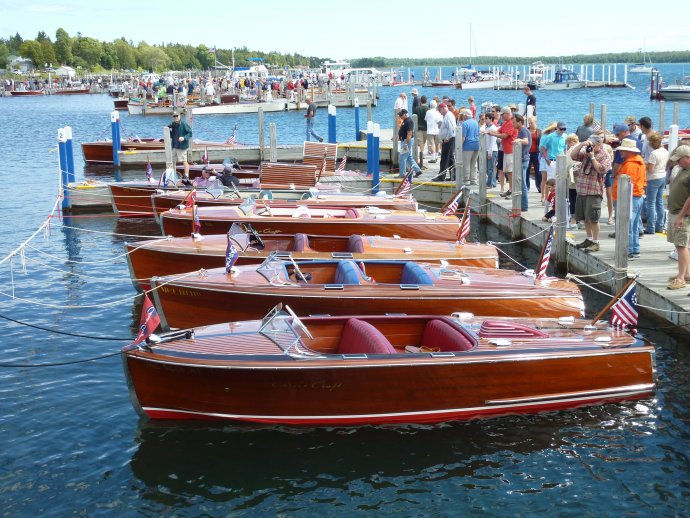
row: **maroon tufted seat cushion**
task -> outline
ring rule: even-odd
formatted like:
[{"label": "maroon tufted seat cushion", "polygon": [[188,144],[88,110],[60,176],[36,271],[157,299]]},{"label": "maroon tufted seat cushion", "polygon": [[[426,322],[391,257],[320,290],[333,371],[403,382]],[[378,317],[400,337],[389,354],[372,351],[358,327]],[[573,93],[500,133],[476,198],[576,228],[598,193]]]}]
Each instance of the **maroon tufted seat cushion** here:
[{"label": "maroon tufted seat cushion", "polygon": [[433,319],[428,322],[425,327],[423,332],[421,346],[429,348],[438,348],[442,351],[465,351],[471,349],[474,345],[472,341],[457,329],[448,323],[438,319]]},{"label": "maroon tufted seat cushion", "polygon": [[346,323],[344,327],[341,339],[337,352],[339,354],[396,354],[397,352],[386,337],[376,328],[367,322],[356,319],[349,319]]}]

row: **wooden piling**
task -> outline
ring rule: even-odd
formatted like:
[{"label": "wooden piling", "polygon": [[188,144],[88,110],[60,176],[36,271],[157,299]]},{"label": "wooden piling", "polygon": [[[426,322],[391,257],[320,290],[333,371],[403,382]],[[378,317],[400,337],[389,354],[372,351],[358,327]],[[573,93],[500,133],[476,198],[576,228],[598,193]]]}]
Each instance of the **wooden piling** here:
[{"label": "wooden piling", "polygon": [[659,113],[658,126],[658,130],[661,135],[663,135],[665,128],[665,102],[666,101],[662,100],[659,103]]},{"label": "wooden piling", "polygon": [[391,155],[392,167],[399,165],[399,152],[397,143],[398,141],[397,135],[397,131],[399,127],[398,121],[399,121],[398,109],[394,109],[393,112],[393,140],[392,151]]},{"label": "wooden piling", "polygon": [[567,214],[568,194],[567,156],[564,154],[557,156],[556,161],[556,217],[557,227],[554,236],[554,243],[555,263],[558,272],[565,272],[567,268],[567,246],[566,239],[568,220]]},{"label": "wooden piling", "polygon": [[278,161],[277,158],[277,141],[276,124],[272,122],[269,125],[269,161],[274,163]]},{"label": "wooden piling", "polygon": [[485,135],[480,135],[479,142],[479,151],[478,166],[479,170],[478,174],[479,190],[479,217],[481,222],[484,222],[488,219],[486,215],[487,211],[482,209],[484,208],[487,202],[487,160],[486,137]]},{"label": "wooden piling", "polygon": [[516,141],[513,145],[513,171],[511,177],[511,183],[509,188],[512,192],[512,208],[510,225],[511,229],[511,236],[514,241],[521,236],[521,204],[522,182],[522,144]]},{"label": "wooden piling", "polygon": [[632,185],[629,175],[618,175],[618,184],[616,208],[615,233],[614,262],[616,273],[616,285],[617,289],[621,288],[625,281],[625,277],[617,273],[627,269],[628,263],[629,236],[632,195]]},{"label": "wooden piling", "polygon": [[673,106],[673,124],[678,126],[679,122],[679,103],[674,101]]},{"label": "wooden piling", "polygon": [[462,178],[463,174],[463,146],[462,142],[463,138],[462,125],[457,123],[456,127],[455,140],[455,162],[454,171],[450,171],[450,174],[455,176],[455,184],[456,190],[459,190],[463,184],[464,179]]}]

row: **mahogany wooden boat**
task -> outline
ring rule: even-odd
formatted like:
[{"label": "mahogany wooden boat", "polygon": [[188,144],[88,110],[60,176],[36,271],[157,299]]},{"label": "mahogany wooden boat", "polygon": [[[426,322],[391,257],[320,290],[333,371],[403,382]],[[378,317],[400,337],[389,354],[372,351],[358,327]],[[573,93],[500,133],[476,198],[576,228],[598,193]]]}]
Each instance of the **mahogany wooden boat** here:
[{"label": "mahogany wooden boat", "polygon": [[572,409],[578,407],[652,397],[655,387],[654,347],[600,321],[594,327],[579,319],[491,319],[438,316],[354,316],[297,318],[285,312],[273,312],[261,321],[233,322],[164,335],[153,341],[123,348],[123,365],[134,408],[149,419],[218,420],[287,425],[330,426],[439,422]]},{"label": "mahogany wooden boat", "polygon": [[68,88],[58,89],[53,92],[53,95],[72,95],[89,94],[92,88],[88,87],[75,87],[73,88]]},{"label": "mahogany wooden boat", "polygon": [[[114,182],[107,184],[110,190],[113,210],[120,217],[142,217],[153,216],[158,217],[161,211],[154,206],[152,196],[164,193],[178,193],[181,199],[178,203],[186,197],[193,187],[179,187],[170,185],[166,187],[159,185],[157,180],[149,182],[143,181],[119,182]],[[239,196],[237,205],[249,198],[257,198],[261,196],[270,196],[277,200],[291,201],[299,198],[312,195],[308,189],[276,189],[264,190],[252,187],[254,181],[250,178],[240,178],[241,185],[239,189],[235,190],[223,187],[223,192],[234,193],[235,197]],[[197,187],[197,206],[212,205],[213,195]],[[194,179],[200,175],[200,169],[193,170],[190,168],[190,178]]]},{"label": "mahogany wooden boat", "polygon": [[[299,233],[326,235],[348,235],[355,234],[376,235],[392,237],[397,235],[405,238],[446,240],[455,241],[459,226],[459,219],[454,216],[444,216],[439,213],[432,213],[405,211],[389,211],[375,207],[363,208],[351,208],[312,206],[289,207],[269,206],[259,199],[255,206],[246,208],[229,206],[225,207],[200,207],[197,212],[201,225],[201,234],[225,234],[235,222],[252,225],[259,233],[292,234]],[[160,214],[161,227],[164,235],[187,236],[191,227],[192,211],[174,209]]]},{"label": "mahogany wooden boat", "polygon": [[[84,159],[87,164],[113,164],[113,159],[112,140],[104,140],[102,141],[86,142],[81,144]],[[133,139],[121,141],[121,151],[158,150],[164,150],[164,143],[162,139],[144,138],[142,139]],[[190,149],[197,149],[211,148],[216,149],[221,148],[225,148],[229,151],[233,150],[234,145],[218,142],[196,141],[190,145]]]},{"label": "mahogany wooden boat", "polygon": [[[265,199],[265,203],[269,205],[292,206],[307,205],[311,206],[352,207],[358,208],[370,206],[375,206],[389,210],[397,210],[416,211],[418,206],[416,201],[413,197],[375,196],[352,193],[320,193],[316,192],[312,195],[303,191],[296,191],[288,190],[274,196],[272,190],[266,192],[273,199]],[[201,207],[212,206],[228,206],[239,205],[246,197],[241,196],[241,191],[228,191],[217,197],[205,191],[198,191],[196,199],[197,206]],[[151,204],[157,218],[164,212],[179,206],[189,193],[185,191],[166,191],[152,196]]]},{"label": "mahogany wooden boat", "polygon": [[333,315],[404,313],[446,314],[455,311],[471,312],[475,314],[524,317],[535,315],[547,317],[558,316],[582,316],[584,308],[583,299],[577,285],[565,280],[554,278],[538,280],[515,271],[419,263],[411,261],[359,261],[347,260],[299,261],[273,256],[260,265],[239,266],[232,274],[226,274],[225,268],[206,270],[173,276],[151,278],[151,284],[164,327],[179,328],[218,323],[232,319],[253,319],[265,314],[268,309],[281,302],[288,304],[300,315],[329,314]]},{"label": "mahogany wooden boat", "polygon": [[14,90],[10,91],[10,95],[15,97],[22,96],[30,96],[45,95],[45,91],[41,89],[42,90]]},{"label": "mahogany wooden boat", "polygon": [[[260,243],[249,233],[234,233],[233,237],[239,256],[236,264],[255,264],[263,262],[271,253],[278,252],[288,253],[297,260],[348,258],[356,260],[410,260],[432,262],[444,260],[450,264],[491,268],[498,268],[498,252],[494,246],[476,243],[459,244],[454,242],[395,238],[376,236],[325,236],[301,234],[289,235],[264,234],[259,236]],[[129,243],[125,243],[130,274],[137,289],[149,290],[151,277],[173,275],[195,270],[222,267],[225,263],[227,235],[205,235],[201,240],[190,237],[167,238]]]}]

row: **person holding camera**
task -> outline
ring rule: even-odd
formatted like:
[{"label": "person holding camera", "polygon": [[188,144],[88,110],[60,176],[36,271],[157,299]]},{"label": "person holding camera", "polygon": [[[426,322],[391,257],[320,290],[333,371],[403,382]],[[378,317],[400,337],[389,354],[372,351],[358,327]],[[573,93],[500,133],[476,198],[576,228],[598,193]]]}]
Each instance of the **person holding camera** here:
[{"label": "person holding camera", "polygon": [[602,136],[592,135],[586,140],[574,146],[570,153],[571,159],[583,163],[577,178],[576,189],[577,194],[575,207],[576,221],[585,221],[586,239],[581,243],[577,244],[576,248],[582,249],[588,252],[595,252],[600,250],[599,238],[600,228],[599,221],[601,214],[601,205],[605,190],[604,182],[607,171],[611,168],[611,157],[604,148]]}]

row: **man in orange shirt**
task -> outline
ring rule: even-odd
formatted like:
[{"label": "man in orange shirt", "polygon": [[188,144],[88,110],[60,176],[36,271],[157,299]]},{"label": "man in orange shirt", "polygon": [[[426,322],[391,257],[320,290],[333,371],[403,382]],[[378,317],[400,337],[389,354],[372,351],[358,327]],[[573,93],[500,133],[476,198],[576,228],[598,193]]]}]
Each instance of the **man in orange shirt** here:
[{"label": "man in orange shirt", "polygon": [[632,186],[632,201],[629,232],[629,236],[628,259],[635,259],[640,257],[639,233],[640,229],[640,213],[643,205],[646,186],[646,166],[640,154],[640,150],[634,140],[625,137],[617,149],[621,154],[624,160],[619,171],[618,175],[629,175]]}]

